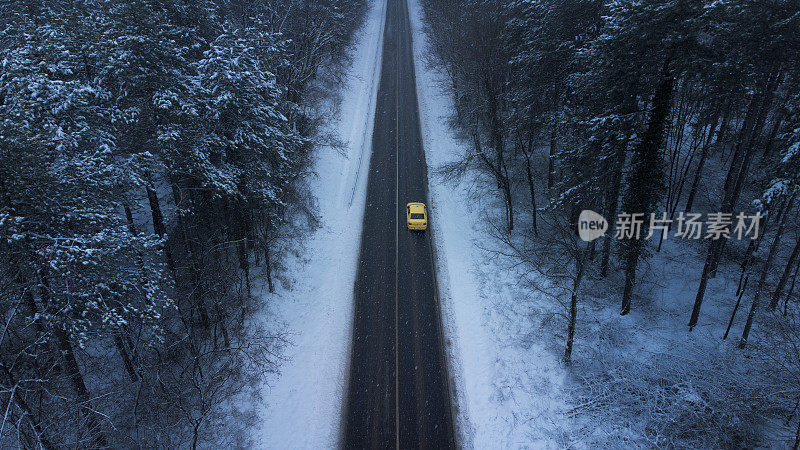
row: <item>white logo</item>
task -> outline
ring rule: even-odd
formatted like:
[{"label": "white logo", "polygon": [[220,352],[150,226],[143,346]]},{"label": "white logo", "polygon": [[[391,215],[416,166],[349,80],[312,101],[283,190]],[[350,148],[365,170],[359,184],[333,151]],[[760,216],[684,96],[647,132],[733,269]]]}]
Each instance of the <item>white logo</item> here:
[{"label": "white logo", "polygon": [[584,210],[579,214],[578,227],[578,234],[583,241],[592,241],[604,235],[608,229],[608,222],[603,216],[591,210]]}]

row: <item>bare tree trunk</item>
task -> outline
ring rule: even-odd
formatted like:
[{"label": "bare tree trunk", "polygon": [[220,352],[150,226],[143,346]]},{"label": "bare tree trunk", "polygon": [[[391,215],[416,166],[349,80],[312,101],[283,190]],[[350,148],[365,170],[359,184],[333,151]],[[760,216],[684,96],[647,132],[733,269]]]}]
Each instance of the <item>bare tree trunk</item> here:
[{"label": "bare tree trunk", "polygon": [[[51,327],[52,331],[56,338],[58,348],[64,358],[65,371],[72,384],[82,408],[90,432],[94,434],[94,442],[97,447],[102,448],[107,447],[107,440],[104,431],[95,416],[95,412],[91,409],[91,396],[86,386],[74,353],[73,347],[66,332],[57,325]],[[40,295],[45,308],[50,302],[50,289],[48,277],[49,270],[46,265],[40,272]]]},{"label": "bare tree trunk", "polygon": [[511,231],[514,229],[514,223],[513,200],[511,190],[510,183],[507,177],[506,177],[504,182],[502,188],[504,195],[506,205],[507,217],[508,230]]},{"label": "bare tree trunk", "polygon": [[800,272],[800,260],[795,265],[794,271],[792,277],[792,282],[786,295],[784,299],[783,314],[784,316],[788,314],[788,304],[794,290],[798,276],[798,272]]},{"label": "bare tree trunk", "polygon": [[[702,177],[702,173],[711,145],[713,136],[718,124],[718,119],[715,117],[711,128],[701,150],[701,154],[695,172],[692,184],[688,196],[685,209],[687,213],[691,211],[700,181]],[[719,125],[721,128],[721,119]]]},{"label": "bare tree trunk", "polygon": [[35,442],[39,444],[44,450],[55,450],[56,447],[52,444],[45,434],[41,424],[36,420],[37,416],[22,396],[14,392],[13,388],[18,387],[18,382],[8,368],[4,361],[0,366],[8,381],[8,386],[12,388],[10,395],[21,412],[20,423],[22,418],[26,419],[35,436]]},{"label": "bare tree trunk", "polygon": [[[219,303],[215,303],[215,310],[217,317],[215,324],[215,334],[218,326],[223,336],[223,341],[226,348],[230,346],[230,340],[228,331],[226,323],[226,315],[224,311],[220,308]],[[215,339],[215,347],[216,345],[216,337]]]},{"label": "bare tree trunk", "polygon": [[86,386],[78,365],[72,346],[66,334],[59,328],[55,326],[54,333],[57,338],[57,343],[60,350],[65,359],[65,369],[68,376],[78,397],[86,419],[89,431],[95,434],[94,441],[96,446],[100,448],[104,448],[108,446],[104,431],[99,423],[96,419],[95,414],[91,408],[91,396]]},{"label": "bare tree trunk", "polygon": [[199,441],[199,428],[201,423],[202,422],[198,421],[193,428],[192,450],[197,450]]},{"label": "bare tree trunk", "polygon": [[636,267],[638,264],[638,258],[629,261],[626,267],[624,289],[622,303],[621,315],[627,315],[630,311],[631,305],[632,291],[634,284],[636,273]]},{"label": "bare tree trunk", "polygon": [[119,330],[114,333],[114,339],[115,345],[122,359],[127,372],[132,383],[133,382],[137,382],[139,378],[138,374],[135,369],[133,364],[129,353],[121,336],[119,335],[123,332]]},{"label": "bare tree trunk", "polygon": [[769,310],[775,310],[779,302],[780,297],[787,281],[791,274],[795,262],[800,254],[800,239],[798,239],[787,262],[781,277],[771,299],[769,306]]},{"label": "bare tree trunk", "polygon": [[729,171],[726,177],[724,190],[727,194],[741,176],[747,175],[747,168],[743,162],[739,162],[742,152],[750,152],[755,144],[756,140],[761,133],[775,90],[779,83],[782,77],[782,73],[774,73],[769,76],[764,86],[764,90],[759,94],[754,95],[748,107],[747,113],[739,135]]},{"label": "bare tree trunk", "polygon": [[724,160],[725,146],[728,137],[730,129],[730,120],[732,113],[735,117],[736,100],[726,102],[725,111],[714,141],[718,143],[718,147],[720,151],[720,157]]},{"label": "bare tree trunk", "polygon": [[[136,382],[139,378],[137,373],[134,368],[130,355],[124,341],[120,335],[124,333],[122,329],[115,331],[114,335],[115,345],[122,359],[129,376],[132,382]],[[124,212],[125,212],[129,232],[133,234],[137,233],[136,227],[133,219],[131,207],[127,201],[123,201]],[[143,262],[141,255],[138,255],[137,262],[141,269]]]},{"label": "bare tree trunk", "polygon": [[537,213],[536,198],[535,187],[532,174],[531,165],[531,157],[530,153],[532,152],[532,138],[528,143],[528,147],[523,152],[526,164],[526,173],[531,200],[532,212],[532,225],[534,234],[538,236],[537,219]]},{"label": "bare tree trunk", "polygon": [[[236,211],[232,215],[234,219],[232,225],[237,243],[237,253],[240,270],[244,271],[247,295],[251,295],[249,254],[250,244],[252,240],[249,211],[249,206],[247,201],[234,201],[230,204]],[[243,192],[247,191],[247,187],[243,185],[238,189]]]},{"label": "bare tree trunk", "polygon": [[[745,348],[756,312],[758,310],[761,294],[765,288],[767,276],[772,263],[777,253],[789,214],[784,213],[775,235],[774,239],[771,245],[755,291],[752,303],[739,345],[740,350]],[[791,210],[795,199],[794,194],[790,199],[786,207],[786,211]]]},{"label": "bare tree trunk", "polygon": [[735,318],[735,316],[739,308],[741,300],[743,296],[749,277],[745,277],[744,284],[740,291],[737,294],[737,300],[734,308],[731,315],[730,319],[723,337],[723,340],[726,340]]},{"label": "bare tree trunk", "polygon": [[568,324],[567,337],[563,362],[568,366],[572,364],[571,357],[573,348],[577,314],[577,308],[578,294],[584,273],[588,255],[588,250],[584,249],[581,256],[576,262],[576,266],[577,273],[574,281],[570,299],[570,308]]},{"label": "bare tree trunk", "polygon": [[723,191],[727,195],[741,170],[742,158],[742,151],[744,150],[745,142],[753,129],[756,118],[761,96],[756,94],[751,98],[744,121],[738,135],[733,154],[730,166],[726,175]]},{"label": "bare tree trunk", "polygon": [[688,326],[691,332],[696,324],[699,318],[699,315],[708,281],[711,264],[711,260],[713,257],[715,251],[713,248],[717,241],[712,241],[712,242],[708,251],[701,275],[700,282],[698,290]]},{"label": "bare tree trunk", "polygon": [[[743,133],[737,143],[737,155],[742,150],[751,153],[757,139],[761,133],[771,103],[776,89],[782,76],[779,72],[771,75],[765,85],[765,89],[761,95],[754,95],[743,126]],[[737,182],[747,174],[747,167],[743,161],[739,170],[732,172],[729,171],[728,177],[734,176],[730,183]],[[725,191],[729,191],[729,181],[726,177]],[[732,162],[732,168],[736,165],[737,161],[735,156]],[[750,123],[747,119],[751,119]]]},{"label": "bare tree trunk", "polygon": [[[158,197],[153,187],[147,186],[147,192],[153,223],[154,231],[158,236],[162,238],[166,236],[166,228]],[[176,283],[178,282],[177,278],[175,261],[168,244],[166,242],[163,247],[168,267],[170,270]]]},{"label": "bare tree trunk", "polygon": [[[696,326],[707,286],[708,280],[714,274],[725,243],[725,238],[720,238],[711,242],[701,276],[700,282],[688,326],[690,331]],[[726,193],[721,206],[720,212],[725,213],[731,213],[734,207],[742,188],[751,161],[754,153],[751,145],[745,153],[743,160],[739,166],[739,173],[733,186],[729,192],[726,188]],[[755,98],[751,102],[751,109],[756,99]],[[749,126],[746,119],[744,127]],[[731,166],[735,165],[735,159]]]},{"label": "bare tree trunk", "polygon": [[740,265],[740,275],[737,287],[736,294],[738,296],[743,288],[742,284],[746,273],[750,263],[753,259],[753,255],[757,252],[763,239],[769,228],[770,220],[773,215],[776,216],[775,220],[780,223],[786,200],[784,199],[780,206],[775,214],[766,214],[760,225],[761,230],[757,239],[750,241],[746,250],[741,264]]},{"label": "bare tree trunk", "polygon": [[511,186],[505,159],[505,146],[503,126],[502,120],[500,116],[497,94],[492,86],[490,81],[484,79],[484,84],[488,100],[489,129],[490,141],[493,147],[495,160],[493,170],[497,179],[498,187],[502,189],[506,204],[507,220],[508,229],[513,231],[513,201],[511,191]]},{"label": "bare tree trunk", "polygon": [[548,194],[552,196],[555,183],[556,169],[555,164],[557,156],[557,114],[554,112],[558,111],[559,107],[561,88],[558,82],[554,82],[552,88],[552,107],[554,111],[550,131],[550,138],[548,154],[548,169],[547,184]]},{"label": "bare tree trunk", "polygon": [[246,286],[247,295],[250,296],[251,294],[250,276],[248,255],[247,248],[247,240],[246,236],[243,240],[237,243],[237,250],[240,268],[245,274]]},{"label": "bare tree trunk", "polygon": [[125,200],[123,204],[129,231],[133,234],[136,234],[137,232],[134,221],[131,208],[128,202]]},{"label": "bare tree trunk", "polygon": [[556,147],[556,132],[554,126],[552,131],[549,145],[548,162],[548,169],[547,184],[548,192],[552,192],[554,186],[555,180],[555,169]]},{"label": "bare tree trunk", "polygon": [[152,187],[148,186],[146,190],[151,210],[151,215],[152,215],[154,231],[159,236],[164,236],[166,233],[166,229],[162,212],[160,206],[158,195]]},{"label": "bare tree trunk", "polygon": [[[697,148],[703,145],[705,138],[705,126],[694,129],[692,140],[690,146],[690,155],[683,168],[680,167],[678,154],[680,150],[680,145],[673,153],[669,177],[670,187],[668,190],[666,202],[669,222],[666,229],[661,230],[657,247],[656,252],[660,252],[665,238],[668,233],[678,207],[692,162],[697,153]],[[709,135],[713,130],[715,122],[710,125]],[[682,142],[683,131],[681,134],[681,138],[678,142]],[[677,189],[673,186],[677,182]],[[687,116],[692,114],[687,112]]]},{"label": "bare tree trunk", "polygon": [[785,116],[781,111],[775,121],[766,141],[764,149],[763,157],[767,158],[770,156],[774,143],[776,137],[785,117]]},{"label": "bare tree trunk", "polygon": [[569,320],[568,324],[567,339],[563,361],[567,366],[571,365],[571,358],[573,347],[575,330],[577,311],[577,292],[574,288],[571,294]]},{"label": "bare tree trunk", "polygon": [[264,246],[264,250],[265,264],[268,284],[268,288],[270,293],[275,293],[274,287],[272,273],[271,257],[270,256],[269,241],[265,239]]},{"label": "bare tree trunk", "polygon": [[[757,114],[752,128],[746,130],[746,140],[744,146],[744,156],[732,186],[732,191],[729,192],[726,179],[726,193],[725,197],[728,201],[724,202],[721,211],[728,213],[732,212],[740,195],[744,181],[747,177],[749,171],[749,167],[754,157],[756,150],[756,142],[761,133],[767,114],[770,105],[783,74],[779,72],[770,75],[767,80],[764,93],[761,96],[761,101],[759,105]],[[727,237],[719,240],[709,273],[712,277],[716,275],[717,268],[721,258],[723,250],[727,243]]]},{"label": "bare tree trunk", "polygon": [[189,262],[193,288],[191,297],[193,302],[190,312],[193,316],[193,312],[196,308],[203,328],[207,330],[211,328],[211,319],[205,304],[203,280],[202,272],[200,268],[199,253],[199,249],[195,245],[195,240],[190,239],[189,232],[182,209],[186,205],[183,205],[183,198],[179,186],[172,182],[173,200],[177,209],[177,215],[178,224],[184,246]]}]

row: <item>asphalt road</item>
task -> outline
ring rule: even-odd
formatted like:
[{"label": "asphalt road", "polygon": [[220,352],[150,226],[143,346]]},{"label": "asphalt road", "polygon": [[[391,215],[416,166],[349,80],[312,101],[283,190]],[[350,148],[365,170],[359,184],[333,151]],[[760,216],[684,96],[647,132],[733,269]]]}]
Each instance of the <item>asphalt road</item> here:
[{"label": "asphalt road", "polygon": [[429,232],[412,232],[405,227],[405,204],[412,201],[427,203],[427,170],[420,132],[410,25],[406,0],[388,0],[381,73],[378,91],[359,264],[355,287],[354,331],[343,445],[348,448],[455,448],[455,444],[445,363],[435,274]]}]

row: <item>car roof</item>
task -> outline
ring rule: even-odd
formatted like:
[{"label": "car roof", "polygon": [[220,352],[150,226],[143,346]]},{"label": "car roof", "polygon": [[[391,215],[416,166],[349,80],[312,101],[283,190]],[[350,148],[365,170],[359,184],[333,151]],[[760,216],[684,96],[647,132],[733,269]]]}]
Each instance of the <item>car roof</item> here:
[{"label": "car roof", "polygon": [[420,213],[424,212],[425,208],[425,204],[416,202],[412,202],[407,204],[407,205],[412,213]]}]

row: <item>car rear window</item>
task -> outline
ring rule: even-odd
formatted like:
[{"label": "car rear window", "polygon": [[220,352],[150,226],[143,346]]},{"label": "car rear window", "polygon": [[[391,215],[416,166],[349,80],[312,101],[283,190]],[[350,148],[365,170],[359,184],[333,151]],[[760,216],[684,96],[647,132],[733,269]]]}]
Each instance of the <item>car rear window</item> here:
[{"label": "car rear window", "polygon": [[410,216],[411,219],[415,220],[424,219],[424,214],[418,213],[411,213]]}]

